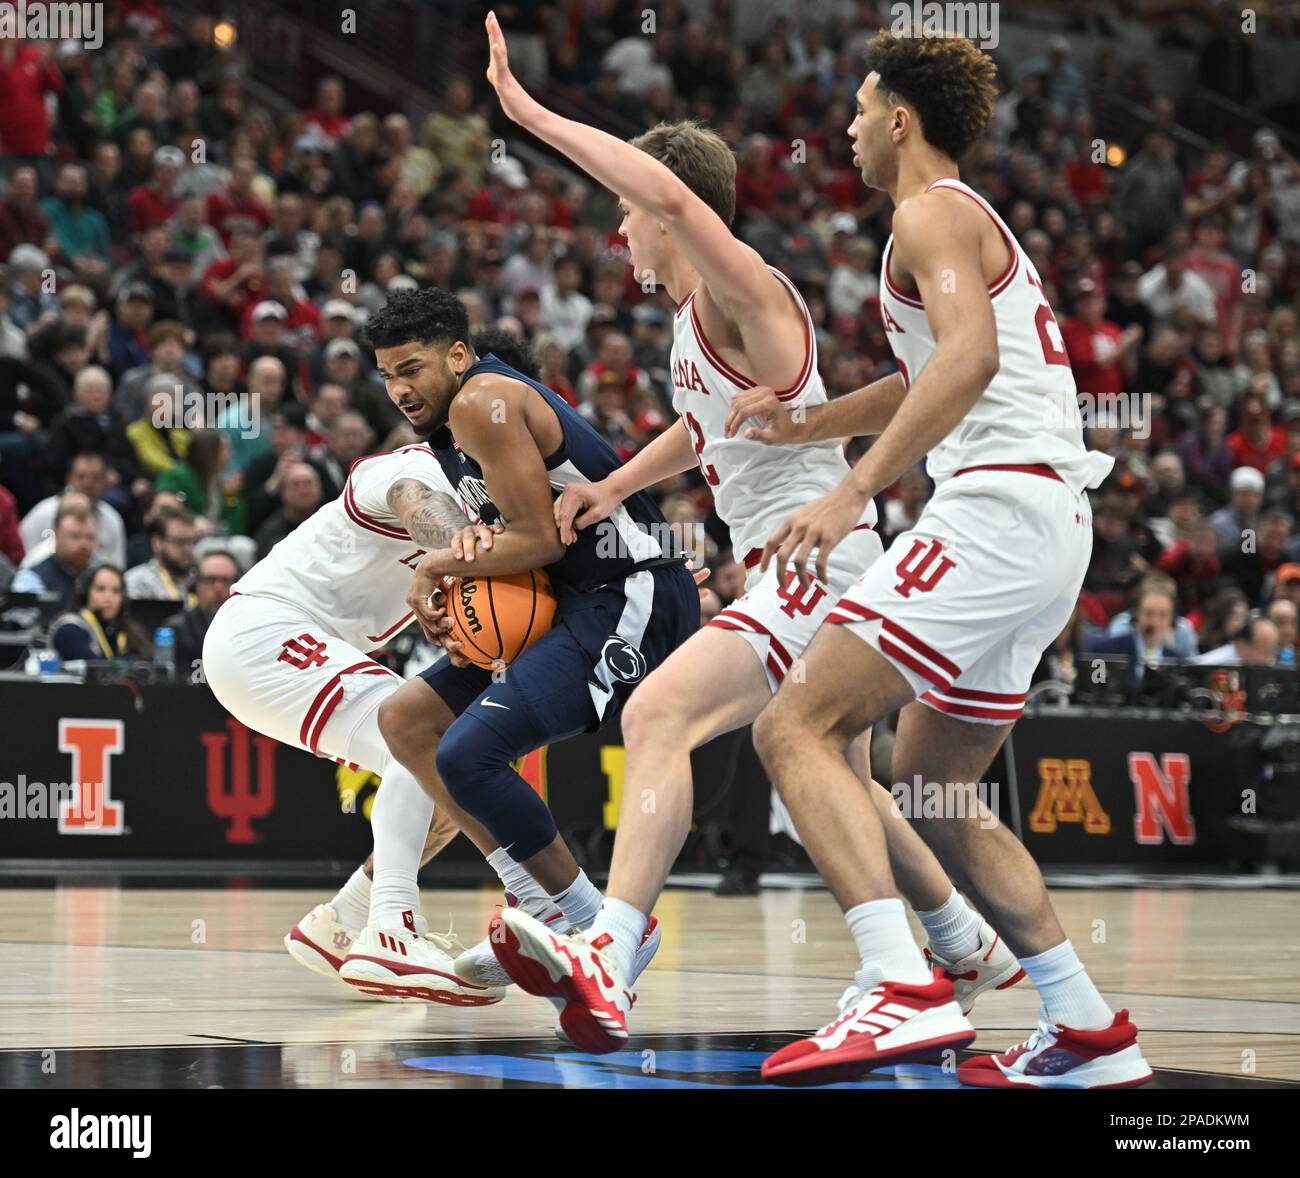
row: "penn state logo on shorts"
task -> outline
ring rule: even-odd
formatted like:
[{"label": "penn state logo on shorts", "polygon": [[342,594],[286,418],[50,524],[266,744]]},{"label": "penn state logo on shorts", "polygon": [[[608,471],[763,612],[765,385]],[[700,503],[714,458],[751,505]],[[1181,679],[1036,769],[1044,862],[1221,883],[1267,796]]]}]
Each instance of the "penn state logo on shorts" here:
[{"label": "penn state logo on shorts", "polygon": [[603,646],[601,660],[608,668],[613,679],[626,683],[639,681],[646,673],[647,665],[645,657],[639,649],[620,637],[612,635]]}]

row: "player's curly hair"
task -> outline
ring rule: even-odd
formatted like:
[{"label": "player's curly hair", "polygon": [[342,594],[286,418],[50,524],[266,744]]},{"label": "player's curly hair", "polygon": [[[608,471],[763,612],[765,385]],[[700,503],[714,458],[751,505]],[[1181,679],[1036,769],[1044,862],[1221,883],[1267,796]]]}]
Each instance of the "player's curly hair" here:
[{"label": "player's curly hair", "polygon": [[362,341],[372,349],[399,347],[414,342],[429,345],[449,345],[458,341],[470,342],[470,336],[467,310],[459,298],[450,292],[435,286],[412,291],[404,291],[391,294],[386,305],[369,317],[361,332]]},{"label": "player's curly hair", "polygon": [[671,123],[661,123],[629,141],[631,145],[662,163],[730,227],[735,215],[737,167],[735,157],[727,143],[714,131],[696,121],[685,120]]},{"label": "player's curly hair", "polygon": [[990,121],[997,92],[997,68],[993,60],[969,39],[950,35],[902,38],[882,29],[867,45],[867,69],[879,75],[878,92],[885,103],[903,101],[917,113],[925,141],[957,161],[975,144]]}]

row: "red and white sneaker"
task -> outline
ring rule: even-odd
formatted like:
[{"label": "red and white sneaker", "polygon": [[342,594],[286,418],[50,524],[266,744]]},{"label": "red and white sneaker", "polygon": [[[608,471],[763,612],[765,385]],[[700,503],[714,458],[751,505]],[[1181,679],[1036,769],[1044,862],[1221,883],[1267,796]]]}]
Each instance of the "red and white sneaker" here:
[{"label": "red and white sneaker", "polygon": [[980,946],[970,954],[955,962],[948,961],[927,945],[923,950],[928,964],[939,969],[954,986],[956,1000],[964,1015],[970,1015],[977,996],[989,989],[1003,990],[1015,985],[1026,976],[1018,961],[988,922],[983,922],[980,931]]},{"label": "red and white sneaker", "polygon": [[[456,958],[453,964],[453,971],[462,980],[475,985],[505,987],[512,985],[513,981],[497,959],[492,947],[492,935],[500,927],[499,912],[489,924],[489,935]],[[505,892],[506,908],[518,908],[539,920],[553,930],[566,934],[572,931],[559,908],[545,896],[533,896],[522,900],[513,893]]]},{"label": "red and white sneaker", "polygon": [[613,939],[606,933],[593,937],[587,932],[560,935],[519,908],[506,908],[494,919],[488,936],[498,960],[517,985],[530,994],[565,1002],[558,1021],[565,1038],[584,1051],[601,1055],[623,1048],[628,1038],[627,1017],[635,998],[611,953],[605,952]]},{"label": "red and white sneaker", "polygon": [[404,915],[408,925],[400,929],[377,929],[369,926],[359,934],[338,973],[341,979],[362,992],[380,997],[414,998],[454,1006],[483,1006],[501,1002],[505,993],[503,988],[473,985],[462,980],[453,972],[453,957],[464,951],[464,946],[451,934],[430,933],[425,919],[408,911]]},{"label": "red and white sneaker", "polygon": [[840,998],[838,1017],[811,1037],[787,1045],[766,1059],[760,1072],[765,1080],[787,1084],[818,1084],[851,1080],[880,1067],[906,1062],[928,1062],[937,1059],[947,1049],[957,1050],[968,1046],[977,1034],[956,1003],[953,984],[936,969],[931,983],[922,985],[883,981],[868,991],[855,984]]},{"label": "red and white sneaker", "polygon": [[329,904],[320,904],[296,923],[284,938],[284,946],[292,958],[307,969],[338,981],[340,966],[359,934],[358,930],[350,929],[339,922],[335,910]]},{"label": "red and white sneaker", "polygon": [[999,1054],[983,1055],[959,1064],[956,1075],[961,1082],[972,1086],[1092,1089],[1139,1087],[1153,1077],[1137,1043],[1137,1028],[1129,1019],[1127,1010],[1120,1010],[1109,1027],[1098,1030],[1080,1030],[1048,1023],[1041,1012],[1036,1032],[1026,1041]]}]

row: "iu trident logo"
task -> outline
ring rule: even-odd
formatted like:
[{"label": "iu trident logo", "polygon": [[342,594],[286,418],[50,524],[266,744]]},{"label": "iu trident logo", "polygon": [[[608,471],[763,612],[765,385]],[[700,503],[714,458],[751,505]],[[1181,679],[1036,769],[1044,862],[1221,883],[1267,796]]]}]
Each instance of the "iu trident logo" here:
[{"label": "iu trident logo", "polygon": [[919,592],[929,592],[955,563],[944,551],[944,547],[939,540],[931,540],[928,544],[920,539],[914,539],[910,550],[896,566],[900,581],[893,589],[904,597],[909,597],[914,589]]},{"label": "iu trident logo", "polygon": [[[218,817],[232,820],[225,837],[228,843],[245,844],[260,841],[261,836],[252,829],[252,819],[266,817],[273,809],[275,798],[275,774],[274,755],[277,742],[270,737],[255,733],[253,738],[257,746],[257,784],[255,790],[250,779],[251,756],[249,744],[250,730],[232,717],[226,720],[227,733],[202,733],[201,738],[206,750],[206,800],[211,811]],[[231,745],[231,774],[228,788],[225,764],[226,745]]]}]

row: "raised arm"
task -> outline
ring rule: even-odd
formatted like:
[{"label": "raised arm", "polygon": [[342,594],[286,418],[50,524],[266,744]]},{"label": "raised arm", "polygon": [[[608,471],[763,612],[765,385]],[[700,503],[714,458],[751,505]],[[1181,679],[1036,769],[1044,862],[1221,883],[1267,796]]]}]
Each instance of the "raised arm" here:
[{"label": "raised arm", "polygon": [[698,271],[712,298],[734,323],[761,322],[786,306],[790,297],[755,252],[736,239],[720,218],[662,163],[612,135],[554,113],[533,99],[510,72],[504,36],[493,13],[486,18],[491,56],[488,76],[508,117],[562,153],[602,185],[647,211],[669,228],[675,243]]}]

